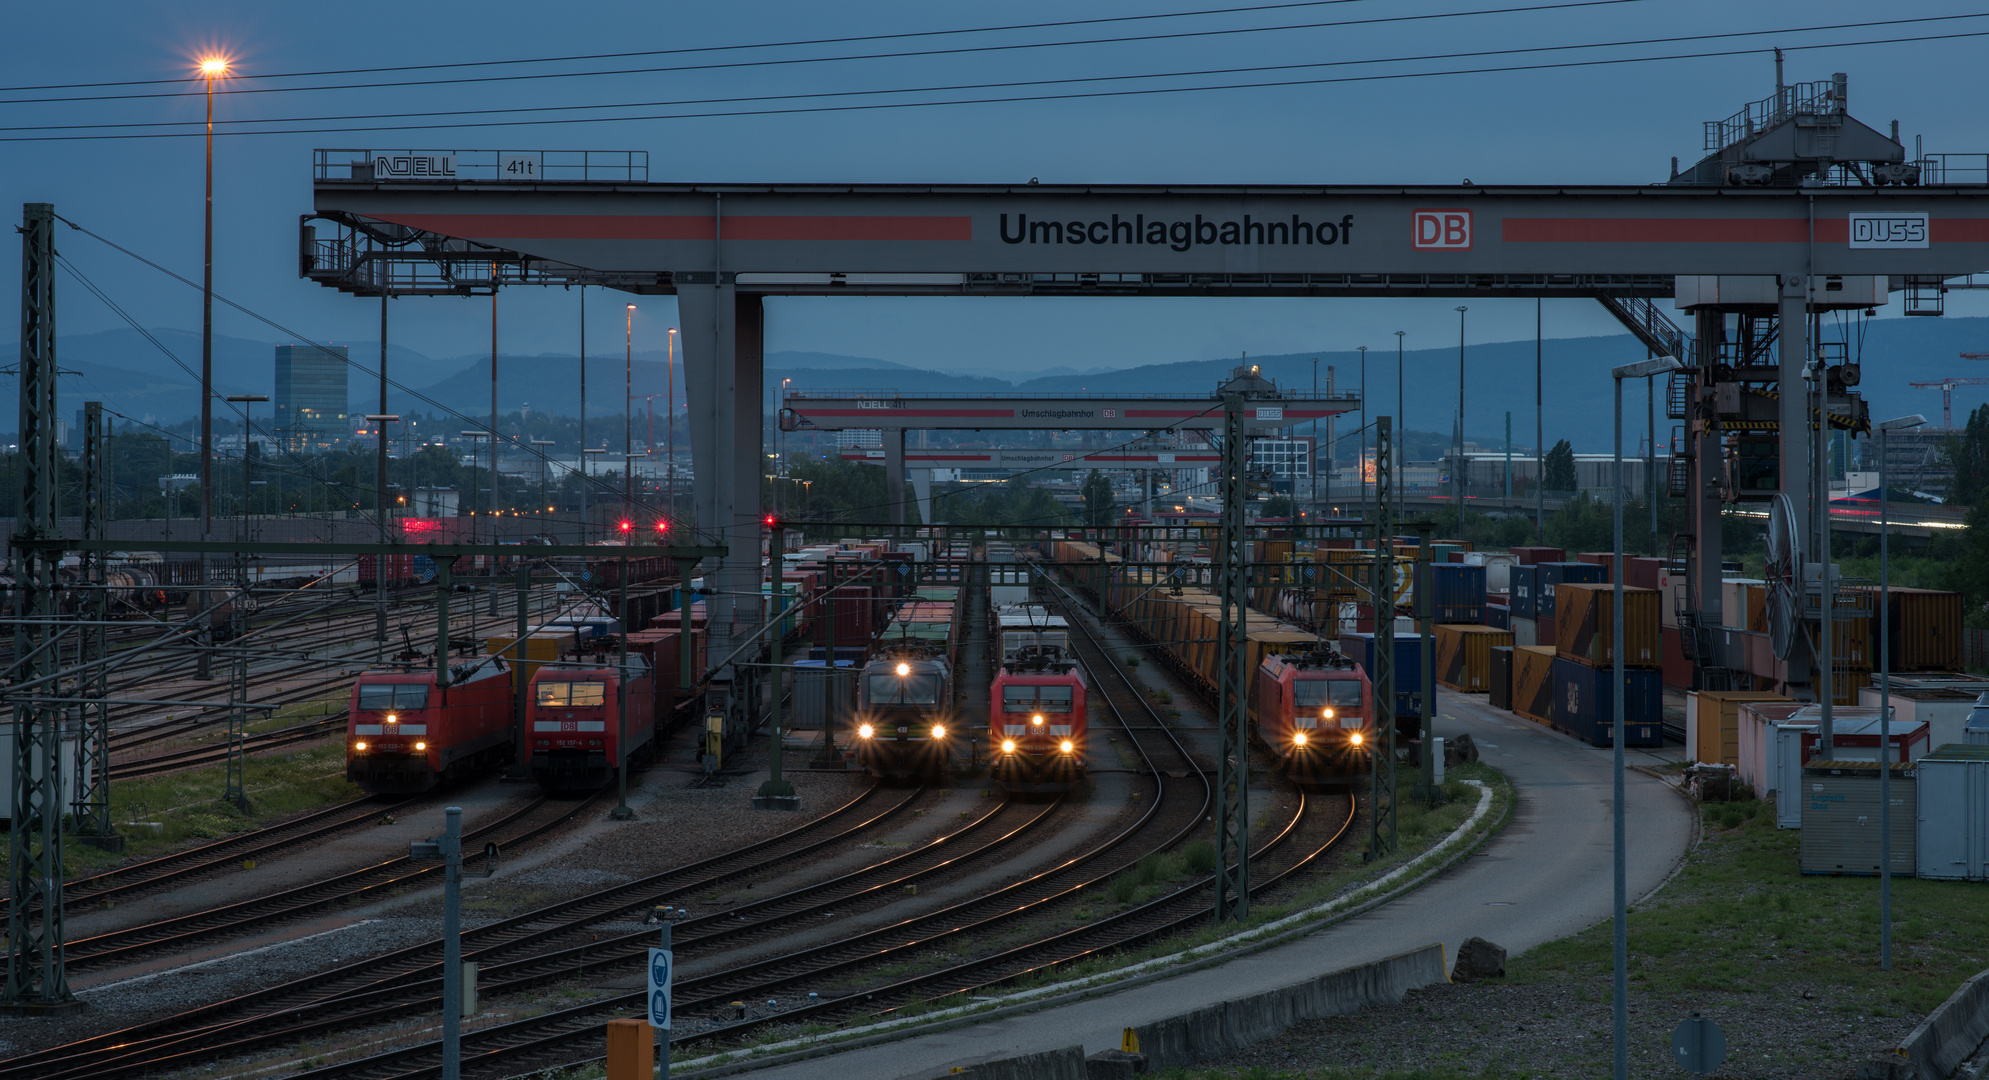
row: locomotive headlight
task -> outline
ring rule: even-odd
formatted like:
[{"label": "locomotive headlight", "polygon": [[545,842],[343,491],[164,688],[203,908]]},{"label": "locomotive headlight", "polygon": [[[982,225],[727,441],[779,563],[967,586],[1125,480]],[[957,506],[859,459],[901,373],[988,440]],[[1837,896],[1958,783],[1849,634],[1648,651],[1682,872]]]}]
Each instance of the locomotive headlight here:
[{"label": "locomotive headlight", "polygon": [[1039,726],[1044,723],[1044,718],[1041,714],[1032,716],[1032,724]]},{"label": "locomotive headlight", "polygon": [[903,677],[908,676],[910,672],[909,664],[901,662],[895,667],[895,672],[898,676]]},{"label": "locomotive headlight", "polygon": [[354,744],[355,751],[364,752],[367,748],[368,744],[363,741],[359,741]]},{"label": "locomotive headlight", "polygon": [[1324,708],[1321,713],[1322,719],[1329,720],[1333,719],[1335,714],[1333,708]]},{"label": "locomotive headlight", "polygon": [[415,745],[415,751],[426,751],[426,743],[422,741],[418,741]]},{"label": "locomotive headlight", "polygon": [[931,730],[931,734],[933,738],[944,738],[946,734],[946,728],[942,725],[935,725]]},{"label": "locomotive headlight", "polygon": [[385,722],[389,724],[398,724],[398,719],[396,714],[389,714],[385,719]]},{"label": "locomotive headlight", "polygon": [[1061,752],[1070,753],[1074,751],[1074,743],[1070,740],[1063,740],[1060,745]]},{"label": "locomotive headlight", "polygon": [[1301,747],[1307,745],[1308,740],[1307,736],[1302,730],[1294,734],[1293,739],[1294,745]]},{"label": "locomotive headlight", "polygon": [[1362,745],[1364,741],[1364,735],[1357,731],[1350,734],[1350,744],[1357,747]]},{"label": "locomotive headlight", "polygon": [[1016,749],[1016,743],[1011,739],[1002,741],[1001,748],[1004,753],[1013,753]]},{"label": "locomotive headlight", "polygon": [[858,729],[859,738],[867,739],[872,737],[875,732],[871,724],[861,724]]}]

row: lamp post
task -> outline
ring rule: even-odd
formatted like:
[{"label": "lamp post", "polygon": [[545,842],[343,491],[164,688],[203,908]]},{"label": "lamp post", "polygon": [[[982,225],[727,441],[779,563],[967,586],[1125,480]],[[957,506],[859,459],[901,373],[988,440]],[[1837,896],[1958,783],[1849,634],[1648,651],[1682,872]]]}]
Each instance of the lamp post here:
[{"label": "lamp post", "polygon": [[1625,737],[1624,591],[1623,480],[1623,380],[1646,377],[1678,369],[1677,361],[1669,356],[1612,368],[1615,397],[1613,544],[1612,661],[1614,885],[1614,1076],[1619,1080],[1628,1080],[1627,987],[1627,927]]},{"label": "lamp post", "polygon": [[[784,415],[788,389],[792,381],[791,377],[783,379],[781,387],[781,398],[776,416],[776,424],[778,457],[776,475],[784,479],[786,477],[785,428],[778,420]],[[776,513],[784,512],[784,484],[776,484]]]},{"label": "lamp post", "polygon": [[[204,254],[202,300],[201,473],[202,503],[202,539],[206,539],[211,529],[212,498],[212,358],[213,176],[213,97],[215,80],[228,74],[229,63],[224,57],[210,57],[201,62],[199,70],[205,82],[206,119],[204,213]],[[202,555],[203,579],[206,558]]]},{"label": "lamp post", "polygon": [[581,485],[582,497],[582,542],[585,543],[589,523],[588,516],[590,510],[591,482],[592,473],[590,463],[593,457],[607,453],[605,448],[589,448],[583,447],[581,451],[582,479]]},{"label": "lamp post", "polygon": [[[555,440],[534,439],[529,442],[540,456],[542,482],[541,487],[541,502],[545,503],[549,496],[549,482],[550,462],[548,452],[540,448],[547,447],[555,445]],[[548,504],[548,510],[552,509]]]},{"label": "lamp post", "polygon": [[675,484],[674,423],[675,410],[674,393],[674,344],[679,330],[673,327],[667,330],[666,374],[667,408],[666,426],[667,430],[666,498],[667,502],[666,518],[674,518],[675,509],[674,494]]},{"label": "lamp post", "polygon": [[578,444],[580,448],[583,479],[580,485],[580,532],[579,541],[584,544],[587,538],[586,528],[587,520],[588,496],[585,478],[586,416],[586,397],[585,304],[586,288],[583,284],[580,288],[579,309],[580,323],[579,389],[580,395],[578,430]]},{"label": "lamp post", "polygon": [[[1403,344],[1405,331],[1398,330],[1394,332],[1398,340],[1398,407],[1395,420],[1400,429],[1400,438],[1406,438],[1409,430],[1405,419],[1404,370],[1404,359]],[[1396,520],[1405,520],[1405,501],[1404,484],[1400,476],[1396,476],[1394,480],[1398,501]]]},{"label": "lamp post", "polygon": [[[1361,427],[1358,445],[1357,458],[1364,459],[1369,435],[1367,423],[1367,390],[1365,378],[1365,354],[1368,347],[1363,345],[1356,347],[1360,357],[1361,389]],[[1362,509],[1365,516],[1367,506],[1368,490],[1367,471],[1364,462],[1360,470],[1360,488]]]},{"label": "lamp post", "polygon": [[637,305],[628,303],[625,310],[625,383],[624,406],[624,517],[632,518],[634,512],[632,470],[629,460],[632,450],[632,336],[632,317]]},{"label": "lamp post", "polygon": [[[479,498],[480,492],[477,479],[477,453],[473,444],[471,451],[471,512],[472,519],[471,542],[476,543],[477,531],[475,520],[480,504]],[[460,434],[462,438],[471,442],[489,437],[490,432],[480,431],[462,431]]]},{"label": "lamp post", "polygon": [[[377,446],[376,465],[376,510],[378,543],[387,544],[388,492],[386,477],[387,465],[387,436],[383,425],[389,423],[399,423],[400,417],[396,414],[377,413],[365,415],[365,420],[375,428]],[[376,573],[375,605],[376,623],[376,640],[382,649],[387,639],[386,588],[386,573]]]},{"label": "lamp post", "polygon": [[1463,423],[1464,413],[1465,314],[1468,309],[1465,305],[1454,308],[1459,315],[1459,385],[1456,442],[1456,456],[1453,481],[1458,537],[1463,536],[1463,480],[1465,468]]},{"label": "lamp post", "polygon": [[1891,970],[1890,900],[1891,892],[1889,765],[1890,750],[1889,571],[1887,464],[1890,431],[1921,427],[1928,422],[1925,416],[1914,414],[1882,422],[1878,426],[1880,434],[1880,625],[1878,647],[1880,662],[1880,740],[1878,756],[1880,792],[1880,859],[1879,878],[1880,900],[1880,965],[1882,970]]}]

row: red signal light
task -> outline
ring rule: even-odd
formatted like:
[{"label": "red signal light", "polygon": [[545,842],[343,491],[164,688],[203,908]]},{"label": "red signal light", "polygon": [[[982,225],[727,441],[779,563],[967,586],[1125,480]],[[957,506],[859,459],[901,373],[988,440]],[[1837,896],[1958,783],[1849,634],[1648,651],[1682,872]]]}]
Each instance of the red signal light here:
[{"label": "red signal light", "polygon": [[655,523],[655,528],[658,533],[667,533],[669,529],[669,525],[667,521],[659,520]]},{"label": "red signal light", "polygon": [[631,521],[623,520],[619,522],[619,529],[625,533],[631,530],[632,526]]},{"label": "red signal light", "polygon": [[769,514],[765,516],[763,520],[766,527],[770,529],[779,527],[779,519],[774,515]]}]

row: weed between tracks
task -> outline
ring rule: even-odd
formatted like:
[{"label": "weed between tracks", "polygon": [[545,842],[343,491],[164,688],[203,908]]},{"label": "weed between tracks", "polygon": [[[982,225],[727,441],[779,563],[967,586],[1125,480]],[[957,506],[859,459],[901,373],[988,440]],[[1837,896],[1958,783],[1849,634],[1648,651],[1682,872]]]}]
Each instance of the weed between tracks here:
[{"label": "weed between tracks", "polygon": [[[276,755],[249,756],[244,763],[244,786],[252,808],[246,813],[220,800],[226,781],[226,763],[157,776],[117,781],[111,788],[111,820],[127,840],[123,854],[111,854],[69,839],[64,848],[65,865],[72,874],[93,872],[126,859],[162,853],[193,839],[215,838],[265,826],[290,815],[358,797],[365,793],[345,779],[344,746],[337,743]],[[160,830],[132,827],[128,822],[158,822]]]}]

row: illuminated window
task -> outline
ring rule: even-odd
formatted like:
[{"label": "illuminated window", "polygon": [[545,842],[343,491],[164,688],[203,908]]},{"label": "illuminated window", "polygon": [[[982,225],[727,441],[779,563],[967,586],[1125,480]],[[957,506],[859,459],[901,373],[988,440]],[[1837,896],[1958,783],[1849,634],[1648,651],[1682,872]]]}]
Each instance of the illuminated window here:
[{"label": "illuminated window", "polygon": [[575,681],[542,682],[538,684],[536,702],[542,706],[590,707],[603,705],[605,701],[605,682],[595,680]]}]

